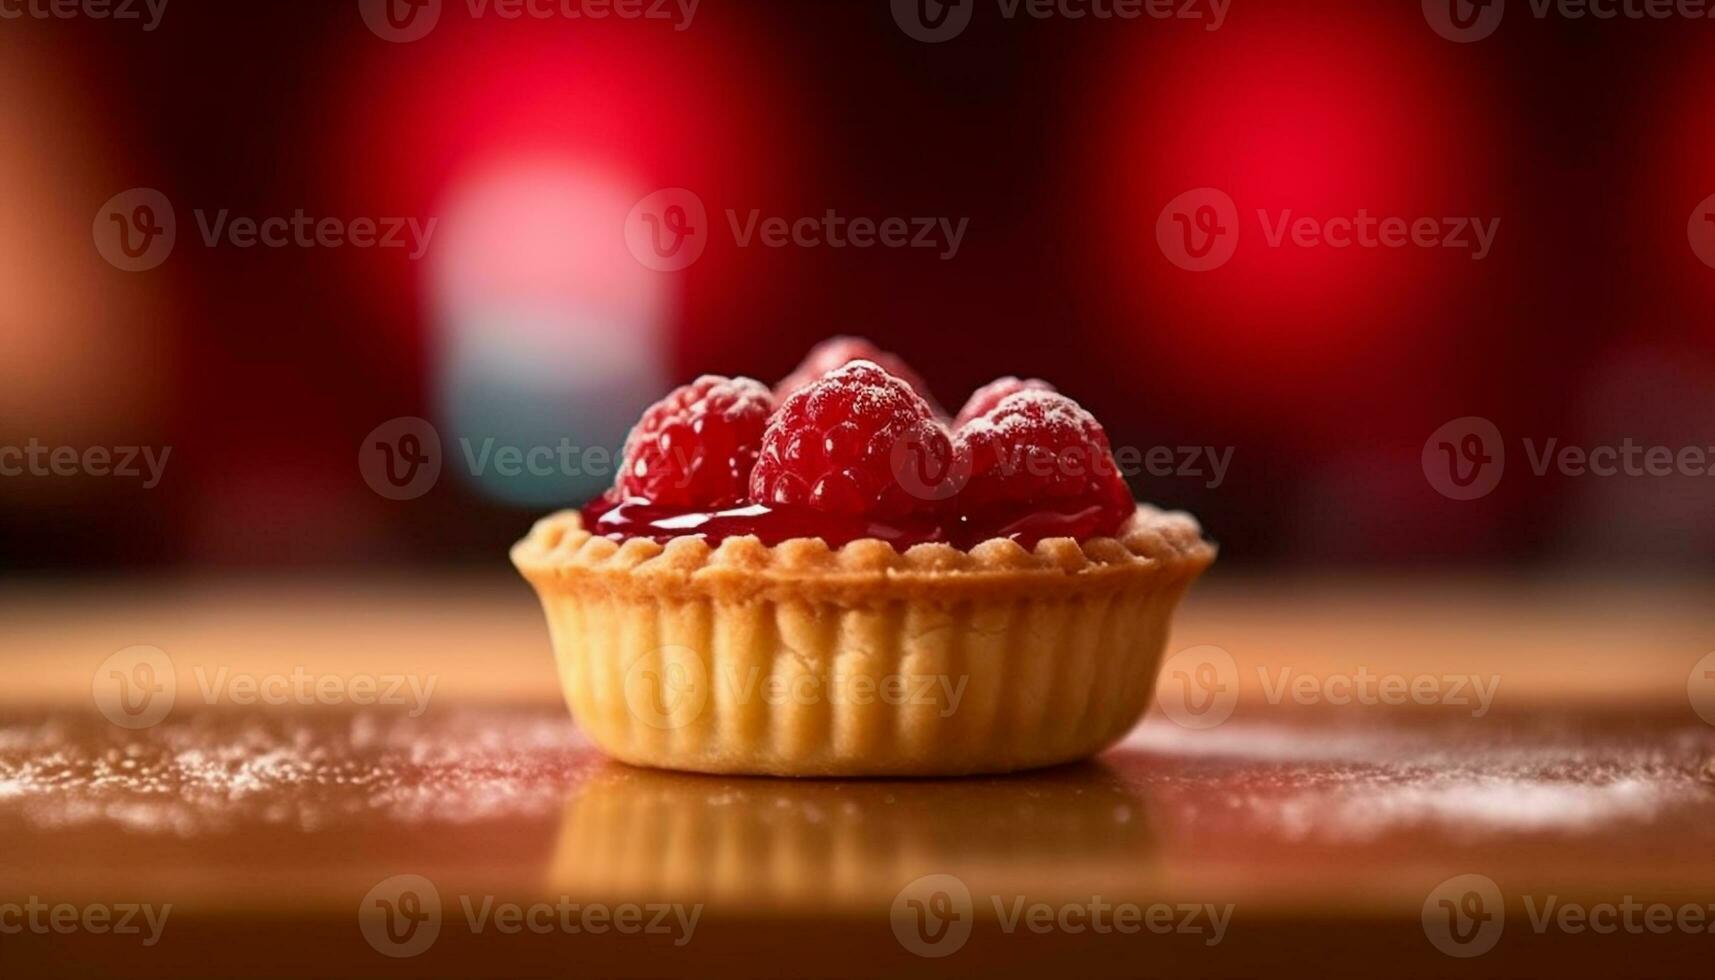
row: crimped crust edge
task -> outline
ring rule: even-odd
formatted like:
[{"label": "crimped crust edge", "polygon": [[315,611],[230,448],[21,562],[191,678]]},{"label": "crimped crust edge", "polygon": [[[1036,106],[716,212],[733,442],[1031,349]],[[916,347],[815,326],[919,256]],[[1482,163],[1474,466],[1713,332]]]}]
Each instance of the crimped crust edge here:
[{"label": "crimped crust edge", "polygon": [[1148,579],[1188,584],[1214,560],[1216,548],[1204,540],[1198,522],[1188,514],[1142,505],[1116,536],[1090,539],[1048,538],[1029,551],[1010,539],[991,539],[966,550],[943,544],[918,544],[902,552],[878,539],[861,539],[834,550],[818,537],[789,539],[771,547],[752,536],[732,537],[712,546],[699,537],[684,537],[662,544],[642,538],[617,542],[585,531],[579,512],[570,509],[543,517],[511,551],[512,562],[536,589],[571,590],[654,598],[691,598],[843,601],[851,603],[913,595],[953,599],[1017,592],[1128,588]]}]

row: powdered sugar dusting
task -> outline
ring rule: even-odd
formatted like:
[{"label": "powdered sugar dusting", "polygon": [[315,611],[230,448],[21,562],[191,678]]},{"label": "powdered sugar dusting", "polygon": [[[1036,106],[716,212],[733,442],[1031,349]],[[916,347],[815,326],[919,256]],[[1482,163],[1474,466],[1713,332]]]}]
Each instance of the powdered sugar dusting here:
[{"label": "powdered sugar dusting", "polygon": [[499,816],[537,815],[552,812],[564,799],[565,789],[594,758],[565,715],[520,715],[497,712],[463,712],[433,721],[383,714],[280,716],[201,715],[138,732],[120,732],[97,722],[85,727],[57,718],[0,727],[0,826],[14,817],[39,830],[106,824],[134,832],[183,836],[234,830],[250,824],[286,824],[309,830],[375,814],[406,823],[462,823]]},{"label": "powdered sugar dusting", "polygon": [[1649,822],[1665,806],[1690,800],[1686,793],[1641,778],[1622,778],[1608,784],[1581,784],[1522,777],[1494,777],[1455,772],[1442,779],[1396,786],[1368,787],[1337,794],[1305,794],[1288,798],[1279,805],[1280,822],[1291,837],[1336,836],[1345,839],[1373,837],[1387,831],[1434,823],[1454,829],[1460,836],[1480,836],[1488,832],[1584,831],[1621,822]]},{"label": "powdered sugar dusting", "polygon": [[724,418],[733,419],[758,411],[765,413],[772,411],[774,400],[771,390],[759,381],[746,377],[729,378],[705,374],[697,379],[693,386],[709,385],[698,400],[698,405],[706,411],[708,406],[715,406]]},{"label": "powdered sugar dusting", "polygon": [[1711,794],[1697,772],[1715,750],[1715,730],[1685,729],[1669,735],[1606,736],[1598,739],[1556,726],[1515,731],[1488,729],[1477,744],[1471,732],[1432,726],[1393,727],[1375,725],[1324,728],[1232,722],[1207,731],[1191,731],[1158,719],[1132,732],[1124,746],[1155,756],[1202,760],[1195,770],[1216,781],[1243,772],[1237,806],[1264,829],[1286,839],[1360,842],[1391,833],[1428,828],[1464,841],[1508,834],[1593,832],[1625,825],[1646,825],[1711,804]]},{"label": "powdered sugar dusting", "polygon": [[1049,389],[1026,389],[1006,396],[992,411],[968,421],[960,428],[960,436],[974,443],[983,444],[993,442],[1003,444],[1018,440],[1023,434],[1019,430],[1026,429],[1033,433],[1045,432],[1053,438],[1052,445],[1087,437],[1090,433],[1102,431],[1100,425],[1093,415],[1065,395]]},{"label": "powdered sugar dusting", "polygon": [[[922,418],[932,415],[930,407],[908,382],[890,373],[872,360],[857,359],[829,372],[818,382],[800,390],[792,396],[794,400],[802,398],[810,400],[809,413],[812,418],[822,418],[819,408],[822,402],[839,391],[852,393],[854,412],[860,416],[881,418],[892,417]],[[823,382],[836,382],[825,386]]]}]

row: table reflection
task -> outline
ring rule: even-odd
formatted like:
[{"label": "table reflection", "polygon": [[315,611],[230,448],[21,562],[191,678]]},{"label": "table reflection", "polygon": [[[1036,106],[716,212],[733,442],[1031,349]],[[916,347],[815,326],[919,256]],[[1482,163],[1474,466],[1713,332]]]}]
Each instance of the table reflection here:
[{"label": "table reflection", "polygon": [[1090,763],[1022,775],[953,781],[795,781],[717,777],[644,770],[609,762],[593,771],[565,807],[547,885],[550,893],[716,903],[733,910],[766,911],[813,903],[817,910],[855,911],[890,901],[904,884],[923,874],[950,872],[980,891],[1094,895],[1149,878],[1159,855],[1147,797],[1105,764]]}]

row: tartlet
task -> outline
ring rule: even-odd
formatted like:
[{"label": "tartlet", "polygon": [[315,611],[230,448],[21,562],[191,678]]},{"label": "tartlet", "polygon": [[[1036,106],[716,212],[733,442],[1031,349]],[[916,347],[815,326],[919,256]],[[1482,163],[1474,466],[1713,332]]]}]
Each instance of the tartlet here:
[{"label": "tartlet", "polygon": [[[1173,611],[1184,592],[1216,557],[1193,518],[1129,502],[1116,513],[1112,485],[1101,484],[1100,520],[1107,533],[1072,536],[1030,535],[1010,512],[988,524],[950,516],[944,500],[931,500],[909,516],[905,497],[887,514],[838,514],[770,497],[761,472],[780,480],[773,430],[801,399],[791,393],[781,409],[771,408],[754,481],[741,514],[791,513],[794,532],[825,517],[827,532],[784,536],[763,519],[756,533],[709,534],[719,524],[696,518],[627,527],[608,516],[628,488],[626,472],[608,505],[544,517],[510,554],[543,603],[566,701],[580,726],[602,751],[631,764],[692,771],[800,776],[945,776],[1020,770],[1084,759],[1114,742],[1136,724],[1150,702]],[[711,402],[677,394],[669,399],[676,417],[718,404],[729,422],[747,397],[701,381],[701,392],[726,391]],[[654,431],[648,415],[627,443],[627,461],[644,458],[639,441]],[[1020,399],[1064,397],[1031,392],[995,400],[1016,410]],[[898,527],[916,531],[865,536],[851,529]],[[980,473],[965,490],[976,500]],[[864,500],[888,501],[880,488]],[[1112,459],[1103,434],[1099,452]]]}]

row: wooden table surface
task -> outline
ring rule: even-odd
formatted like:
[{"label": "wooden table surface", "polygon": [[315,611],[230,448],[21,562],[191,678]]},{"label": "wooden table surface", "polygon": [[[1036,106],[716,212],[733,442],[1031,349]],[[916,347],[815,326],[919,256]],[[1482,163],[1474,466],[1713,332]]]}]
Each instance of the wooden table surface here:
[{"label": "wooden table surface", "polygon": [[[1709,975],[1715,955],[1715,724],[1715,677],[1704,691],[1699,663],[1715,648],[1710,582],[1637,585],[1450,580],[1210,582],[1186,606],[1171,651],[1216,646],[1232,656],[1230,716],[1209,727],[1185,727],[1159,708],[1121,745],[1089,764],[1006,778],[947,781],[793,781],[692,776],[628,769],[592,751],[559,704],[539,611],[516,582],[480,576],[458,580],[8,583],[0,592],[0,788],[0,977],[120,970],[143,975],[835,975],[1028,972],[1068,975]],[[289,675],[433,679],[423,705],[241,704],[203,694],[213,678]],[[161,648],[179,677],[177,703],[160,723],[131,731],[98,712],[91,687],[107,656],[140,643]],[[1359,677],[1437,680],[1435,704],[1328,703]],[[1484,706],[1452,695],[1449,679],[1469,675],[1493,693]],[[136,934],[101,927],[135,905]]]}]

